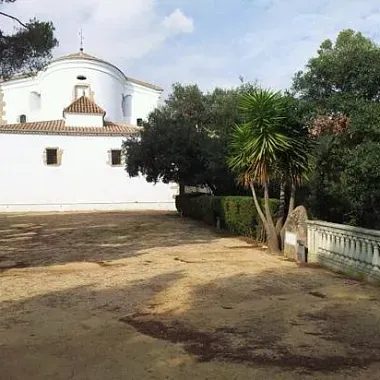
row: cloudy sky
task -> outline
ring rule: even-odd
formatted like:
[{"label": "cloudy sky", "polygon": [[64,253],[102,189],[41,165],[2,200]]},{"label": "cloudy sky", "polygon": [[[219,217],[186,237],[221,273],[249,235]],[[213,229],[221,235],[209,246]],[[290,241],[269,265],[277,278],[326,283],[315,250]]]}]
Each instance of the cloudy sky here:
[{"label": "cloudy sky", "polygon": [[267,87],[278,89],[285,88],[290,85],[292,76],[297,70],[301,69],[310,57],[315,54],[320,43],[327,38],[334,38],[340,30],[347,28],[358,30],[380,42],[380,0],[375,0],[17,0],[16,3],[0,6],[25,21],[32,17],[54,21],[60,45],[54,53],[55,57],[79,50],[79,30],[83,28],[85,51],[118,65],[127,75],[159,84],[168,89],[173,81],[195,82],[207,90],[215,86],[230,86],[239,84],[239,75],[250,81],[257,80]]}]

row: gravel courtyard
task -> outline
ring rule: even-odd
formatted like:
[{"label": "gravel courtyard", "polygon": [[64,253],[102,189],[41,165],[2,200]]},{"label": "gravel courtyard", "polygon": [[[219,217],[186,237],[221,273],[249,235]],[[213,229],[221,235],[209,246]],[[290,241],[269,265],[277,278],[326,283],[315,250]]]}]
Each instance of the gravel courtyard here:
[{"label": "gravel courtyard", "polygon": [[380,379],[380,289],[316,268],[306,268],[272,255],[240,238],[232,237],[176,215],[150,212],[132,213],[113,212],[19,215],[0,215],[0,291],[0,380],[63,380],[228,379]]}]

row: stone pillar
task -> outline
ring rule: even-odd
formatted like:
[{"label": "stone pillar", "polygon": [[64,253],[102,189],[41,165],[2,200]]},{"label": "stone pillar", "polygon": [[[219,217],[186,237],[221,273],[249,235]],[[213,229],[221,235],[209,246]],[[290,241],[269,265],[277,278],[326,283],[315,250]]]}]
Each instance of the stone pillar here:
[{"label": "stone pillar", "polygon": [[294,210],[286,224],[285,229],[284,254],[286,257],[297,261],[297,256],[299,246],[308,246],[307,231],[307,224],[308,218],[306,210],[303,206],[297,206]]}]

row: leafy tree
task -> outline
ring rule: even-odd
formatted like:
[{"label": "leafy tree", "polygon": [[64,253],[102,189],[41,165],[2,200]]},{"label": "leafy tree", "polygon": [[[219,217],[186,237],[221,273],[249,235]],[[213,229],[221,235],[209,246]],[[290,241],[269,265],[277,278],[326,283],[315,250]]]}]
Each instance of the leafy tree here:
[{"label": "leafy tree", "polygon": [[242,83],[239,87],[230,89],[223,89],[217,88],[212,92],[204,94],[205,106],[209,111],[205,128],[210,139],[206,139],[209,145],[204,147],[204,153],[206,160],[206,174],[212,190],[215,195],[246,195],[244,188],[237,186],[236,181],[227,164],[226,159],[229,153],[228,146],[234,126],[241,121],[241,116],[239,111],[240,95],[257,87],[255,83]]},{"label": "leafy tree", "polygon": [[[311,169],[313,141],[310,137],[309,129],[302,120],[302,115],[303,111],[300,102],[289,94],[285,94],[282,99],[283,103],[284,121],[282,125],[283,133],[291,139],[292,143],[291,149],[287,149],[281,153],[279,159],[276,164],[277,175],[280,186],[280,204],[276,228],[281,238],[281,246],[283,247],[284,243],[285,229],[292,213],[295,207],[296,199],[296,190],[305,182],[309,181],[309,176]],[[288,202],[286,202],[286,190],[288,187],[289,193]],[[287,212],[285,215],[285,207],[287,203]]]},{"label": "leafy tree", "polygon": [[350,200],[348,212],[345,213],[345,221],[350,224],[354,225],[359,224],[365,227],[376,228],[380,228],[380,214],[379,210],[380,200],[380,167],[378,163],[380,155],[380,145],[378,142],[368,141],[357,146],[349,152],[350,158],[344,168],[341,179],[343,187],[344,198]]},{"label": "leafy tree", "polygon": [[136,176],[140,173],[146,176],[147,182],[156,182],[160,180],[166,183],[173,181],[180,184],[181,194],[185,185],[205,185],[203,174],[205,170],[205,162],[202,152],[202,145],[205,141],[206,136],[203,132],[203,120],[207,111],[204,106],[203,95],[197,86],[190,86],[184,87],[175,83],[172,92],[162,107],[158,108],[150,114],[140,135],[132,140],[127,140],[124,145],[127,161],[126,168],[130,176]]},{"label": "leafy tree", "polygon": [[380,182],[380,174],[376,169],[378,165],[376,156],[377,152],[376,147],[380,140],[380,47],[371,40],[360,33],[345,29],[337,37],[335,42],[327,40],[322,43],[317,56],[309,60],[304,71],[297,73],[294,79],[293,90],[295,94],[305,106],[305,122],[309,127],[317,143],[315,147],[314,171],[311,177],[308,201],[314,216],[336,222],[342,222],[380,229],[380,209],[376,204],[379,194],[377,187],[372,185]]},{"label": "leafy tree", "polygon": [[[1,11],[0,16],[12,19],[18,23],[20,27],[14,34],[10,35],[5,34],[0,28],[0,79],[6,79],[15,74],[22,73],[32,74],[43,68],[52,57],[51,54],[52,49],[58,45],[58,41],[54,36],[54,25],[50,22],[43,22],[32,19],[26,23],[11,15]],[[12,3],[17,0],[0,0],[0,4],[4,3]]]},{"label": "leafy tree", "polygon": [[[269,201],[269,186],[271,182],[279,180],[283,186],[288,182],[292,188],[291,196],[294,200],[296,183],[307,169],[307,151],[303,152],[301,135],[292,124],[289,99],[285,98],[279,93],[261,89],[242,94],[240,108],[244,122],[236,126],[230,146],[231,152],[228,162],[231,168],[237,175],[240,182],[250,187],[257,210],[266,231],[269,247],[273,252],[277,252],[281,249],[279,235],[282,225],[276,228],[271,212]],[[257,195],[256,185],[262,186],[264,190],[264,211],[260,205]]]},{"label": "leafy tree", "polygon": [[244,192],[244,189],[237,188],[234,178],[227,165],[226,160],[228,137],[239,116],[237,109],[239,89],[226,90],[216,89],[212,92],[204,94],[197,86],[184,86],[174,83],[172,92],[166,100],[164,105],[152,112],[145,123],[140,135],[134,139],[126,141],[124,145],[126,153],[127,163],[126,167],[128,174],[135,177],[139,173],[144,174],[149,182],[156,182],[160,180],[167,182],[173,181],[179,183],[182,191],[185,185],[201,185],[208,186],[215,195],[227,194],[229,195]]},{"label": "leafy tree", "polygon": [[293,89],[305,100],[311,101],[321,109],[333,113],[340,111],[345,113],[349,112],[351,105],[359,99],[374,101],[380,100],[380,49],[375,43],[358,32],[351,30],[343,30],[337,37],[335,44],[330,40],[325,40],[321,45],[317,56],[309,60],[304,71],[298,72],[294,78]]}]

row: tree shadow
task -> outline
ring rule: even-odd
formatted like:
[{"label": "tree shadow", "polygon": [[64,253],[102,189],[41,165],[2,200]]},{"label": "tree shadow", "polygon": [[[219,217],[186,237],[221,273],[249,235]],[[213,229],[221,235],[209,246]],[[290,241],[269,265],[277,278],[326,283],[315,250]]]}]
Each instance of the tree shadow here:
[{"label": "tree shadow", "polygon": [[0,261],[14,261],[13,267],[44,266],[77,262],[94,262],[102,264],[114,260],[122,259],[144,254],[151,249],[163,247],[173,247],[197,244],[206,244],[222,235],[215,229],[206,227],[201,223],[187,219],[181,219],[176,213],[150,212],[109,212],[105,213],[76,213],[58,214],[8,215],[4,214],[0,216],[0,242],[1,246]]},{"label": "tree shadow", "polygon": [[[352,373],[380,361],[380,294],[378,289],[331,275],[330,286],[326,287],[326,273],[313,273],[307,269],[296,268],[280,275],[273,270],[263,272],[256,276],[236,275],[220,279],[197,287],[191,294],[191,304],[188,311],[174,317],[169,313],[154,314],[147,312],[139,312],[134,315],[125,316],[121,320],[146,335],[176,343],[183,343],[186,351],[190,354],[196,355],[200,362],[219,361],[254,366],[276,367],[286,371],[296,371],[301,374],[327,374],[347,370]],[[343,280],[347,289],[336,291]]]},{"label": "tree shadow", "polygon": [[[275,269],[259,271],[255,274],[245,273],[220,275],[211,279],[193,277],[206,267],[190,263],[192,274],[189,278],[189,268],[131,281],[126,286],[115,286],[105,289],[89,285],[35,296],[23,301],[10,301],[0,304],[0,344],[2,350],[1,367],[11,375],[16,371],[15,356],[26,371],[37,371],[36,379],[49,378],[52,374],[51,366],[41,367],[41,361],[51,360],[61,371],[52,378],[67,379],[71,372],[74,379],[139,378],[228,378],[229,374],[237,379],[258,378],[302,379],[309,375],[321,379],[338,373],[352,379],[357,377],[360,370],[380,361],[380,292],[377,288],[322,271],[291,266],[285,270]],[[196,283],[188,285],[191,276]]]},{"label": "tree shadow", "polygon": [[[134,379],[151,378],[150,373],[159,374],[165,370],[160,368],[165,362],[161,361],[158,353],[168,351],[169,357],[164,359],[176,361],[177,350],[166,350],[164,341],[152,346],[151,339],[136,333],[133,328],[128,329],[117,319],[118,313],[126,313],[130,309],[136,309],[143,303],[147,308],[153,296],[183,277],[181,270],[151,277],[148,283],[141,281],[131,281],[128,286],[118,288],[95,290],[93,285],[82,286],[35,296],[18,302],[10,301],[0,303],[0,366],[2,379],[66,379]],[[174,375],[177,367],[172,365]]]}]

